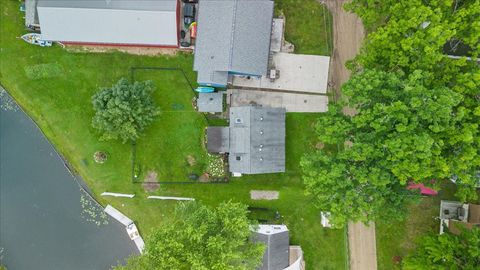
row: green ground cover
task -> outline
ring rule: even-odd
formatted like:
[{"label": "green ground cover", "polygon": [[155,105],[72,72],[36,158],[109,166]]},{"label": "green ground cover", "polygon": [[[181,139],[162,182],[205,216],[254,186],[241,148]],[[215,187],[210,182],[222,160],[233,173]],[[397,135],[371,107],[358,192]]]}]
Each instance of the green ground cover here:
[{"label": "green ground cover", "polygon": [[162,113],[155,119],[151,127],[146,131],[145,135],[137,141],[136,156],[136,165],[141,167],[138,181],[144,181],[149,172],[157,174],[158,181],[165,182],[190,181],[187,176],[192,173],[199,175],[205,172],[207,165],[207,160],[203,145],[204,131],[207,125],[205,118],[193,109],[192,102],[195,95],[181,71],[177,70],[136,70],[134,80],[152,80],[157,88],[153,96]]},{"label": "green ground cover", "polygon": [[275,3],[275,12],[277,16],[283,14],[286,18],[285,35],[285,39],[295,45],[295,52],[302,54],[331,55],[333,46],[332,20],[332,16],[325,5],[320,5],[317,0],[277,0]]},{"label": "green ground cover", "polygon": [[[148,235],[152,227],[161,225],[171,219],[175,202],[146,200],[147,193],[142,186],[131,182],[131,145],[113,141],[99,141],[100,136],[90,125],[94,113],[91,104],[91,96],[102,86],[110,86],[122,77],[129,77],[131,66],[180,67],[191,81],[195,81],[195,74],[192,70],[193,57],[189,54],[179,54],[175,56],[134,56],[117,52],[107,53],[68,52],[59,47],[41,48],[27,44],[16,38],[24,33],[22,16],[18,9],[18,1],[10,0],[1,4],[0,29],[0,82],[37,123],[56,148],[85,180],[98,200],[104,205],[111,204],[135,220],[144,236]],[[344,231],[321,228],[319,212],[313,205],[310,197],[305,196],[298,162],[303,154],[314,148],[317,142],[312,127],[318,114],[287,114],[287,173],[244,177],[225,184],[183,184],[161,185],[159,190],[147,194],[193,197],[209,205],[216,205],[221,201],[233,199],[255,207],[266,207],[278,211],[291,231],[291,244],[300,244],[304,250],[307,269],[344,269],[346,257]],[[144,173],[152,169],[157,170],[159,179],[182,177],[193,169],[187,166],[187,155],[194,155],[197,163],[194,169],[199,172],[203,170],[207,159],[201,141],[206,123],[200,114],[195,113],[191,106],[193,94],[180,74],[171,74],[156,72],[140,72],[137,79],[152,79],[158,88],[154,96],[163,113],[138,141],[138,159]],[[275,201],[251,201],[248,192],[253,189],[280,191],[280,199]],[[134,199],[99,197],[105,191],[137,194]],[[93,162],[93,153],[99,150],[108,152],[108,160],[102,165]],[[36,71],[29,75],[27,69]],[[32,77],[37,72],[41,76]]]},{"label": "green ground cover", "polygon": [[[455,191],[455,185],[451,183],[445,183],[442,188],[438,196],[430,197],[424,197],[417,203],[411,204],[408,208],[408,214],[405,220],[401,222],[390,223],[382,222],[376,222],[377,256],[379,270],[384,270],[401,269],[399,260],[414,250],[417,243],[421,240],[422,236],[429,234],[438,234],[440,225],[438,217],[440,210],[440,200],[457,200],[454,195]],[[480,203],[479,199],[476,203]]]}]

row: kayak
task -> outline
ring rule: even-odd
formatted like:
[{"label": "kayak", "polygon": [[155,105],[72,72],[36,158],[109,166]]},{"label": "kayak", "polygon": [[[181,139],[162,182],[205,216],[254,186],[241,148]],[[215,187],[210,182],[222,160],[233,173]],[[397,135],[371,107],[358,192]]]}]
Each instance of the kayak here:
[{"label": "kayak", "polygon": [[200,86],[202,87],[198,87],[194,90],[200,93],[211,93],[215,91],[215,89],[211,87],[206,87]]},{"label": "kayak", "polygon": [[29,33],[22,36],[21,37],[25,42],[43,47],[48,47],[52,46],[52,42],[50,41],[46,41],[41,39],[41,34],[35,33]]}]

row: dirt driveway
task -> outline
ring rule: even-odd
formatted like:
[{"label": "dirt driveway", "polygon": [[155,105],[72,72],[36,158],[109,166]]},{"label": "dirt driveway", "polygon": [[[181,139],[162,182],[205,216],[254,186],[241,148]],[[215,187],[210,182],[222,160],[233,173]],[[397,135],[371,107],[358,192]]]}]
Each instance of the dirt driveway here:
[{"label": "dirt driveway", "polygon": [[327,7],[331,12],[333,16],[333,47],[332,60],[330,66],[330,75],[329,81],[335,91],[337,97],[341,96],[340,88],[343,83],[348,80],[350,73],[345,67],[346,61],[353,59],[360,49],[365,33],[361,20],[354,14],[346,12],[342,7],[344,3],[349,1],[341,0],[328,0],[319,2],[325,2]]},{"label": "dirt driveway", "polygon": [[[346,61],[352,59],[360,50],[365,33],[361,20],[356,15],[346,12],[342,7],[346,0],[327,0],[319,2],[325,2],[333,17],[333,44],[334,48],[330,68],[329,83],[334,90],[337,98],[341,96],[341,85],[348,80],[350,73],[345,66]],[[373,222],[370,226],[366,226],[362,223],[349,223],[348,228],[348,235],[350,254],[350,270],[377,270],[377,265],[375,227]]]},{"label": "dirt driveway", "polygon": [[350,270],[377,270],[376,244],[375,229],[375,223],[371,223],[368,227],[362,223],[354,223],[350,222],[348,225],[348,230],[350,254]]}]

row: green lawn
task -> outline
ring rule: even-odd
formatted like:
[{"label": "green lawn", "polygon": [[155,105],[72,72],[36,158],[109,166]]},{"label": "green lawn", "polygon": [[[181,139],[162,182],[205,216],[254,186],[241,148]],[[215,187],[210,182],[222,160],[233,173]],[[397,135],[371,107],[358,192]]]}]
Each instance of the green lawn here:
[{"label": "green lawn", "polygon": [[[377,255],[378,263],[378,270],[384,270],[401,269],[399,264],[395,262],[395,257],[404,257],[412,251],[422,236],[429,234],[438,234],[440,224],[438,218],[440,210],[440,200],[457,200],[454,195],[455,191],[455,185],[451,183],[446,183],[437,197],[423,197],[419,203],[410,204],[407,218],[403,221],[390,224],[383,222],[376,222]],[[480,200],[476,202],[480,203]]]},{"label": "green lawn", "polygon": [[[207,125],[204,116],[193,109],[192,102],[195,95],[180,70],[136,70],[135,75],[135,80],[152,80],[157,87],[154,98],[159,106],[161,113],[144,135],[137,143],[136,154],[136,161],[142,170],[138,181],[145,181],[146,172],[155,171],[158,175],[158,180],[164,182],[188,181],[188,174],[193,173],[200,175],[205,172],[206,165],[206,154],[203,147],[204,131]],[[191,165],[187,162],[188,157],[193,161]]]},{"label": "green lawn", "polygon": [[[67,52],[59,47],[41,48],[27,44],[16,38],[24,33],[22,15],[18,10],[18,0],[2,1],[0,20],[0,82],[37,123],[56,148],[85,180],[98,200],[104,205],[111,204],[135,220],[145,237],[153,227],[160,226],[171,219],[175,202],[147,200],[142,185],[131,183],[131,145],[117,142],[99,141],[99,135],[91,126],[92,113],[91,96],[102,86],[110,86],[122,77],[129,77],[131,66],[180,67],[191,81],[195,81],[195,74],[192,70],[193,57],[189,54],[180,54],[176,56],[134,56],[116,52],[104,53]],[[299,168],[299,161],[302,155],[314,148],[316,141],[312,126],[318,114],[287,114],[287,173],[253,176],[233,180],[228,184],[183,184],[163,185],[152,194],[193,197],[209,205],[215,205],[224,200],[240,201],[255,207],[266,207],[280,212],[291,231],[291,244],[300,244],[304,250],[307,269],[344,269],[346,257],[344,231],[323,229],[320,224],[320,217],[309,197],[305,196]],[[160,180],[180,178],[193,171],[200,172],[205,169],[206,158],[201,142],[206,124],[204,117],[192,110],[191,103],[193,95],[180,73],[140,71],[135,78],[153,80],[158,89],[154,96],[163,112],[138,141],[137,158],[143,172],[156,169]],[[270,202],[249,200],[250,189],[279,190],[280,200]],[[137,195],[134,199],[99,197],[103,191],[133,193]],[[108,161],[101,165],[93,162],[93,153],[99,150],[108,152]],[[193,166],[187,165],[187,155],[193,155],[197,163]],[[297,11],[290,16],[304,16]]]},{"label": "green lawn", "polygon": [[285,35],[285,39],[295,45],[295,52],[302,54],[331,55],[333,46],[332,21],[332,16],[325,5],[320,5],[317,0],[275,0],[276,16],[283,14],[286,18]]}]

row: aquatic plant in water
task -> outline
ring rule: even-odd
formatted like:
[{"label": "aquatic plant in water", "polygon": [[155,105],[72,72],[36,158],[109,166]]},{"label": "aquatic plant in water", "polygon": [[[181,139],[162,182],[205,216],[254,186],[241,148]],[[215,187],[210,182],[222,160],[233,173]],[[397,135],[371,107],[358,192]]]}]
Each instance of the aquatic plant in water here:
[{"label": "aquatic plant in water", "polygon": [[107,215],[104,211],[103,208],[94,201],[91,199],[89,197],[83,189],[80,189],[80,201],[82,209],[81,217],[85,219],[86,221],[91,222],[97,225],[98,226],[103,225],[107,225],[108,223],[108,219]]},{"label": "aquatic plant in water", "polygon": [[4,88],[0,87],[0,108],[5,111],[17,111],[18,109],[18,107],[13,99],[12,99]]}]

